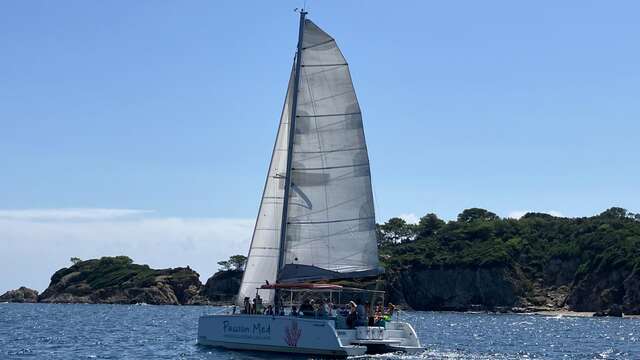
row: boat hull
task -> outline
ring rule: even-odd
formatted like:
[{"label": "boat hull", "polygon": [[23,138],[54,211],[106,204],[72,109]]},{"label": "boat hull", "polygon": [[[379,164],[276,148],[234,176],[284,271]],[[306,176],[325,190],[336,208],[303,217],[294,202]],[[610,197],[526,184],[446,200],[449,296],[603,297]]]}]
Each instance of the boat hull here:
[{"label": "boat hull", "polygon": [[343,346],[333,326],[333,321],[320,319],[311,319],[282,316],[236,315],[205,315],[200,317],[198,329],[198,344],[238,350],[251,350],[290,353],[324,355],[342,357],[364,354],[367,350],[366,346],[349,345]]}]

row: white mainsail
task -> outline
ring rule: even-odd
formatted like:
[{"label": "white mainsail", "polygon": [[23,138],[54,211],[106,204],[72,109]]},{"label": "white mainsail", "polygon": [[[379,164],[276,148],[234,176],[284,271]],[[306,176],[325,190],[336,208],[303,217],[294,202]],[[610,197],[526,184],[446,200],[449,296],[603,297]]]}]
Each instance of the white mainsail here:
[{"label": "white mainsail", "polygon": [[[302,33],[301,59],[292,147],[288,143],[295,77],[292,73],[257,221],[253,236],[249,257],[238,298],[253,297],[256,288],[268,281],[272,283],[374,275],[379,273],[374,209],[369,164],[360,110],[347,64],[334,39],[309,20],[305,20]],[[291,175],[284,243],[280,240],[287,167],[287,155],[291,148]],[[264,299],[270,303],[274,298],[271,293]]]}]

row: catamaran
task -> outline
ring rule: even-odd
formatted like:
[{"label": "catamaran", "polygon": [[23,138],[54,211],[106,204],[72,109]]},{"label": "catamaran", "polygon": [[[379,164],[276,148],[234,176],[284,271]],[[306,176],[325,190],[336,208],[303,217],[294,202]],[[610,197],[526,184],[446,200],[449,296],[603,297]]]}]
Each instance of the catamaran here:
[{"label": "catamaran", "polygon": [[276,307],[267,315],[248,309],[243,313],[202,315],[199,320],[197,343],[205,345],[237,349],[340,356],[362,355],[368,352],[404,351],[413,352],[423,350],[411,324],[389,318],[382,324],[354,326],[345,323],[343,316],[336,312],[298,316],[295,311],[285,312],[298,301],[320,296],[329,303],[339,303],[354,298],[369,302],[380,295],[379,291],[348,289],[334,283],[318,283],[324,281],[373,277],[382,273],[378,260],[374,207],[368,154],[365,140],[361,113],[352,82],[348,65],[334,39],[306,17],[307,13],[301,10],[298,43],[278,130],[243,278],[236,301],[239,306],[253,298]]}]

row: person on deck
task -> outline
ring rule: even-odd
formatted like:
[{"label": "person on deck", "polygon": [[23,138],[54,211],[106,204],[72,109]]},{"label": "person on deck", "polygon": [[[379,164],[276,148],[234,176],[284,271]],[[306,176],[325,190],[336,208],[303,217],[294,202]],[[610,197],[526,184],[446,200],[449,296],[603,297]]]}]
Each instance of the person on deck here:
[{"label": "person on deck", "polygon": [[320,303],[320,304],[317,311],[317,316],[322,318],[330,316],[329,315],[328,306],[325,300],[321,298]]},{"label": "person on deck", "polygon": [[348,305],[349,307],[349,312],[346,318],[346,323],[349,329],[356,327],[357,314],[356,311],[357,307],[356,303],[352,301],[350,301]]},{"label": "person on deck", "polygon": [[373,320],[374,326],[384,326],[384,321],[385,323],[383,309],[381,303],[376,306],[375,314],[374,312]]},{"label": "person on deck", "polygon": [[273,316],[274,315],[274,311],[272,305],[268,305],[266,311],[265,310],[265,315],[269,315]]},{"label": "person on deck", "polygon": [[387,321],[391,321],[394,313],[395,311],[395,306],[393,303],[389,303],[385,311],[384,312],[384,319]]},{"label": "person on deck", "polygon": [[360,299],[357,299],[356,302],[357,305],[356,310],[356,319],[355,326],[367,326],[368,324],[368,318],[366,310]]},{"label": "person on deck", "polygon": [[310,299],[305,299],[301,306],[300,307],[300,311],[302,316],[313,316],[314,314],[314,310],[312,305],[312,301],[308,300]]},{"label": "person on deck", "polygon": [[262,300],[259,294],[257,294],[255,300],[254,298],[255,308],[255,313],[258,314],[262,314],[264,309]]},{"label": "person on deck", "polygon": [[323,315],[329,317],[333,316],[333,310],[332,312],[333,305],[334,304],[330,303],[328,299],[323,299],[322,304],[322,310],[325,315]]},{"label": "person on deck", "polygon": [[298,317],[299,315],[299,314],[297,306],[293,305],[290,314],[290,316]]},{"label": "person on deck", "polygon": [[242,312],[244,314],[250,314],[251,312],[251,308],[250,299],[249,297],[245,297],[244,300],[244,308]]}]

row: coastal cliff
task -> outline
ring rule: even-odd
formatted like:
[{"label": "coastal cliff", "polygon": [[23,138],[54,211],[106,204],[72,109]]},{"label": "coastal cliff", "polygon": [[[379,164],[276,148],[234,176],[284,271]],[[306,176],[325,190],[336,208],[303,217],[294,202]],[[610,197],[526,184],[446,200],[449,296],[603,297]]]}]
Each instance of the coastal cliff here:
[{"label": "coastal cliff", "polygon": [[619,208],[612,208],[597,216],[585,218],[562,218],[544,214],[530,213],[519,219],[503,219],[484,209],[468,209],[461,213],[455,221],[445,222],[431,214],[424,216],[416,226],[397,218],[379,226],[381,259],[387,271],[384,276],[392,301],[403,303],[417,310],[485,310],[508,311],[565,310],[611,313],[640,314],[640,216]]}]

